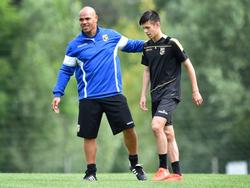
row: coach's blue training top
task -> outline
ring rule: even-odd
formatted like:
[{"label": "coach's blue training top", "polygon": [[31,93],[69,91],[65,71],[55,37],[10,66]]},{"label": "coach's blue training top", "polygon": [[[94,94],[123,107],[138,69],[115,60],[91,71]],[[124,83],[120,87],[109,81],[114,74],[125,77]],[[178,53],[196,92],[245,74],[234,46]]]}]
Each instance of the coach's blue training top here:
[{"label": "coach's blue training top", "polygon": [[74,73],[77,81],[79,100],[85,98],[90,98],[90,99],[107,97],[116,95],[122,93],[122,80],[119,60],[117,52],[118,48],[126,52],[142,52],[144,41],[140,40],[130,40],[114,30],[97,27],[97,34],[93,37],[88,37],[82,32],[68,44],[64,60],[59,72],[56,85],[53,91],[54,96],[60,97],[64,95],[65,88],[70,78]]}]

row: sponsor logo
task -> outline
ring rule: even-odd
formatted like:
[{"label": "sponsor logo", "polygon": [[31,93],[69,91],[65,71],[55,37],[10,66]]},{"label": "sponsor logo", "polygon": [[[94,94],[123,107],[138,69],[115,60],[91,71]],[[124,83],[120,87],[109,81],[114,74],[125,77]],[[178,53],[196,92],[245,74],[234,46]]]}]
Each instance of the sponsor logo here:
[{"label": "sponsor logo", "polygon": [[164,110],[160,110],[157,112],[163,114],[168,115],[168,113]]},{"label": "sponsor logo", "polygon": [[105,40],[105,42],[108,41],[109,38],[107,34],[106,34],[102,36],[104,42]]},{"label": "sponsor logo", "polygon": [[131,121],[126,124],[128,125],[133,124],[135,122]]},{"label": "sponsor logo", "polygon": [[152,51],[154,49],[150,48],[145,49],[146,53],[148,51]]}]

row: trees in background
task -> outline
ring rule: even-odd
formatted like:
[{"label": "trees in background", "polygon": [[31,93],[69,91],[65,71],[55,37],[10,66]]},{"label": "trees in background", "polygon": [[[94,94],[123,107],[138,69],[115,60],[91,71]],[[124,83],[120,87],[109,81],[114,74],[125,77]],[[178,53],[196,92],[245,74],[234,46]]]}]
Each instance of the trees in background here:
[{"label": "trees in background", "polygon": [[[249,124],[248,118],[249,114],[249,82],[245,80],[246,72],[249,68],[248,60],[249,56],[248,50],[250,46],[248,41],[249,17],[246,8],[250,5],[250,1],[208,1],[187,0],[183,1],[168,1],[163,9],[168,19],[167,30],[173,35],[179,37],[196,68],[201,92],[205,100],[204,106],[199,110],[194,107],[190,108],[191,103],[190,101],[191,93],[187,77],[184,77],[183,92],[183,101],[178,110],[178,113],[183,114],[175,117],[180,125],[178,132],[186,140],[185,144],[182,144],[184,165],[188,169],[198,172],[210,172],[211,158],[216,157],[221,164],[220,172],[224,172],[224,165],[227,161],[236,159],[249,160],[249,147],[242,143],[243,139],[246,144],[250,140],[244,132],[250,129],[245,125]],[[202,158],[204,161],[197,162],[197,158]],[[241,134],[241,139],[238,138]]]},{"label": "trees in background", "polygon": [[20,25],[18,16],[17,11],[9,2],[5,0],[0,2],[0,13],[1,17],[0,22],[0,39],[1,43],[0,48],[0,68],[1,66],[0,73],[0,141],[1,139],[0,146],[0,164],[1,168],[14,170],[15,168],[12,164],[12,156],[15,152],[11,147],[6,147],[15,141],[8,136],[16,131],[11,127],[9,127],[13,124],[12,117],[13,113],[16,113],[15,108],[15,104],[13,101],[14,95],[16,92],[16,85],[14,76],[17,71],[15,64],[12,57],[12,53],[14,46],[13,40],[14,42],[18,37],[16,32]]},{"label": "trees in background", "polygon": [[[70,153],[76,150],[72,144],[77,141],[70,142],[71,137],[72,127],[75,128],[73,122],[76,109],[72,107],[76,102],[77,94],[70,91],[72,94],[64,103],[62,111],[64,115],[60,116],[53,114],[50,107],[52,98],[52,89],[55,83],[57,70],[59,68],[64,57],[65,46],[69,39],[73,37],[77,21],[74,24],[74,19],[77,19],[75,10],[79,9],[80,5],[69,1],[35,1],[29,0],[23,1],[18,10],[10,4],[10,1],[5,0],[6,7],[1,8],[5,11],[13,10],[11,15],[20,19],[12,24],[15,20],[10,17],[9,26],[0,25],[4,28],[13,26],[8,34],[16,37],[9,38],[3,37],[1,41],[8,42],[12,45],[9,54],[4,53],[8,58],[2,67],[6,67],[1,77],[3,76],[1,93],[5,93],[7,102],[0,99],[2,104],[4,101],[6,104],[1,111],[5,113],[1,118],[0,130],[1,142],[0,151],[1,155],[0,159],[0,171],[12,171],[21,172],[25,171],[34,172],[38,171],[42,172],[53,171],[67,171],[67,167],[70,163]],[[68,89],[74,91],[75,83],[73,82]]]}]

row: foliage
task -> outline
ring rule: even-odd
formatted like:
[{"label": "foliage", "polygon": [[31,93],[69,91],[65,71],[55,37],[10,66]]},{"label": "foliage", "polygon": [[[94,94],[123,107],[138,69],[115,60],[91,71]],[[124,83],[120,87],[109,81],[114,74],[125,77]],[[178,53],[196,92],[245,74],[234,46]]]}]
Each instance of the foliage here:
[{"label": "foliage", "polygon": [[[234,142],[234,129],[239,126],[239,131],[242,123],[247,121],[246,114],[249,114],[249,100],[245,100],[249,97],[249,84],[244,83],[244,75],[242,75],[242,70],[250,69],[247,61],[249,54],[246,52],[249,47],[248,38],[246,31],[249,26],[249,19],[247,11],[245,7],[249,6],[249,1],[204,1],[188,0],[178,2],[172,1],[168,2],[167,13],[171,27],[168,28],[169,32],[180,38],[192,60],[196,69],[201,92],[205,100],[205,104],[199,111],[195,108],[190,108],[191,102],[188,103],[184,100],[191,100],[185,96],[190,96],[190,90],[186,89],[191,86],[187,82],[187,77],[184,77],[183,92],[183,100],[186,104],[181,104],[176,114],[182,114],[178,119],[178,123],[184,125],[188,123],[186,129],[181,127],[179,131],[182,137],[186,137],[187,144],[181,144],[181,149],[186,148],[187,152],[194,153],[189,155],[190,163],[186,162],[185,166],[193,171],[193,163],[197,163],[197,154],[200,154],[204,161],[208,161],[213,156],[217,156],[223,164],[226,162],[225,153],[232,155],[228,144]],[[198,166],[202,165],[203,167],[195,170],[200,171],[207,169],[209,173],[209,162],[205,167],[201,160]],[[238,153],[236,149],[232,158],[237,158]],[[238,147],[245,151],[244,145],[238,145]],[[245,143],[249,142],[249,138],[245,137]],[[219,171],[224,172],[223,167]],[[184,160],[188,157],[184,156]],[[196,147],[191,147],[195,144]]]},{"label": "foliage", "polygon": [[[13,72],[5,71],[14,78],[10,81],[14,85],[12,93],[8,92],[9,100],[11,99],[9,106],[11,112],[5,116],[7,120],[1,124],[1,133],[3,136],[4,143],[8,143],[9,147],[4,150],[4,156],[1,165],[1,171],[60,171],[65,170],[61,164],[68,162],[65,158],[70,151],[64,151],[68,147],[69,132],[67,124],[72,124],[73,120],[70,116],[76,112],[66,108],[61,111],[66,111],[66,115],[60,119],[55,118],[50,108],[50,104],[52,96],[51,91],[53,87],[51,80],[56,80],[54,69],[60,67],[54,63],[62,62],[65,45],[67,38],[72,37],[72,31],[67,30],[67,20],[71,23],[75,15],[75,11],[69,12],[67,8],[71,1],[44,1],[38,2],[29,0],[23,2],[19,16],[23,18],[19,32],[19,37],[14,43],[12,55],[12,62],[15,62]],[[67,101],[68,105],[75,104],[72,97]],[[55,14],[53,19],[48,19],[47,15]],[[66,16],[68,12],[68,18],[62,21],[62,17]],[[77,94],[73,93],[75,100],[77,100]],[[58,7],[61,7],[61,11],[56,11]],[[33,7],[27,12],[28,7]],[[3,93],[7,92],[6,87]],[[0,96],[4,99],[4,95]],[[4,83],[5,87],[8,85]]]},{"label": "foliage", "polygon": [[17,34],[16,32],[18,28],[19,24],[19,19],[16,11],[17,11],[15,7],[11,6],[10,1],[11,0],[2,0],[0,3],[0,18],[1,16],[0,23],[0,31],[1,29],[0,36],[1,45],[0,48],[0,57],[5,57],[10,55],[12,46],[12,40],[15,40],[16,36],[17,38]]},{"label": "foliage", "polygon": [[119,0],[113,1],[111,4],[109,0],[104,0],[100,1],[96,0],[84,0],[86,1],[82,1],[82,6],[90,6],[94,7],[98,15],[100,24],[105,27],[108,26],[116,26],[119,22],[119,20],[125,17],[127,19],[132,19],[137,16],[139,11],[138,11],[140,3],[140,0],[127,0],[129,1]]}]

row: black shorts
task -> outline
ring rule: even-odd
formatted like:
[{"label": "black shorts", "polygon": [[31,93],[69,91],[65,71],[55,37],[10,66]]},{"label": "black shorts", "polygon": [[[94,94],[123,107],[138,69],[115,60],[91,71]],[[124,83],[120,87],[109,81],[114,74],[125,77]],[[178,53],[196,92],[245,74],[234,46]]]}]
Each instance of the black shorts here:
[{"label": "black shorts", "polygon": [[126,97],[120,94],[115,96],[105,98],[97,99],[84,99],[80,100],[79,104],[78,129],[77,136],[89,139],[95,138],[97,137],[100,124],[102,118],[102,114],[105,112],[106,115],[111,128],[114,135],[117,134],[126,129],[134,127],[134,123],[127,103]]},{"label": "black shorts", "polygon": [[173,112],[176,108],[177,105],[179,101],[177,99],[173,98],[168,98],[170,99],[163,99],[159,101],[153,102],[152,105],[152,117],[157,116],[159,116],[167,119],[167,125],[172,125],[173,123]]}]

